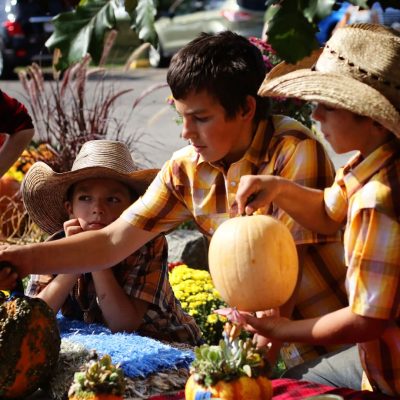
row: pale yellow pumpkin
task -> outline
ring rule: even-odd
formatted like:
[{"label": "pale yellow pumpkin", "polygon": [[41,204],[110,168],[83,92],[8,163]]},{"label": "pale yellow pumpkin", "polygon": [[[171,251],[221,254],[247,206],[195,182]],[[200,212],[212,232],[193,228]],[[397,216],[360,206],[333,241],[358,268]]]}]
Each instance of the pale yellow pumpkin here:
[{"label": "pale yellow pumpkin", "polygon": [[296,284],[298,272],[298,258],[295,244],[291,233],[283,223],[272,217],[264,215],[253,215],[236,217],[226,221],[218,227],[211,240],[209,250],[209,267],[214,285],[228,305],[246,311],[256,311],[279,307],[287,301],[292,294]]}]

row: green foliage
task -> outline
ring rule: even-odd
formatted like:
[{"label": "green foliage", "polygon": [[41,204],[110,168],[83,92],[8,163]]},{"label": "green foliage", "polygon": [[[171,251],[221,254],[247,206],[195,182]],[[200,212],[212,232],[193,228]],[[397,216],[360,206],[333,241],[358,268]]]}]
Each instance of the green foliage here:
[{"label": "green foliage", "polygon": [[[45,45],[51,50],[60,49],[62,55],[57,64],[58,70],[63,70],[73,63],[79,60],[88,52],[96,65],[100,62],[106,34],[117,27],[116,17],[124,9],[131,20],[131,27],[137,32],[140,39],[155,45],[157,41],[157,35],[154,28],[157,0],[93,0],[81,0],[75,10],[71,12],[62,13],[53,20],[55,31]],[[336,2],[335,0],[266,0],[267,11],[266,15],[268,40],[280,57],[286,61],[293,63],[306,56],[319,46],[315,38],[318,22],[331,13]],[[376,0],[348,0],[349,2],[362,8],[369,8]],[[383,8],[390,7],[398,7],[398,0],[384,0],[380,2]]]},{"label": "green foliage", "polygon": [[[198,383],[205,386],[212,386],[222,380],[228,381],[236,379],[242,376],[257,377],[262,373],[266,374],[268,369],[263,358],[260,350],[256,349],[255,343],[249,337],[245,340],[240,339],[240,337],[230,338],[226,332],[224,339],[221,339],[218,345],[210,345],[206,344],[195,348],[195,359],[191,365],[190,371],[194,376],[194,380]],[[230,328],[234,329],[237,327],[230,325]]]},{"label": "green foliage", "polygon": [[[317,25],[319,21],[331,13],[336,2],[335,0],[267,0],[266,4],[268,9],[266,15],[268,41],[280,57],[289,63],[293,63],[311,54],[313,50],[320,46],[315,38],[318,29]],[[369,8],[376,0],[348,0],[349,2],[362,8]],[[390,7],[398,7],[398,0],[386,0],[380,2],[383,8]]]},{"label": "green foliage", "polygon": [[125,10],[133,22],[132,26],[138,32],[140,39],[152,43],[156,43],[156,34],[154,28],[154,18],[156,13],[154,0],[139,0],[135,6],[135,1],[127,1],[124,8],[121,0],[82,0],[75,10],[69,12],[61,13],[53,19],[54,28],[54,32],[45,45],[51,50],[59,49],[61,52],[61,56],[55,66],[59,70],[63,70],[72,64],[80,60],[88,53],[90,54],[94,63],[99,64],[103,51],[106,34],[117,27],[117,17],[121,12],[121,8]]}]

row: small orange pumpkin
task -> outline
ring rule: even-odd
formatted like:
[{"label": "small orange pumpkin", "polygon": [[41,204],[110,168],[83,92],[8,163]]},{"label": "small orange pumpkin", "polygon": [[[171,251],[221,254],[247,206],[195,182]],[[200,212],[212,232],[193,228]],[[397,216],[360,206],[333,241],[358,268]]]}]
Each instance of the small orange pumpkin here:
[{"label": "small orange pumpkin", "polygon": [[254,378],[243,376],[228,382],[222,381],[217,382],[214,386],[206,387],[195,382],[193,374],[191,375],[188,380],[185,387],[185,399],[190,400],[216,398],[223,400],[241,400],[245,399],[258,400],[268,400],[272,398],[272,384],[268,378],[261,376]]},{"label": "small orange pumpkin", "polygon": [[298,273],[298,260],[296,247],[291,233],[283,223],[272,217],[264,215],[253,215],[233,218],[222,223],[212,237],[209,248],[209,267],[213,282],[222,297],[230,306],[247,311],[258,311],[278,307],[285,303],[291,296],[296,284]]}]

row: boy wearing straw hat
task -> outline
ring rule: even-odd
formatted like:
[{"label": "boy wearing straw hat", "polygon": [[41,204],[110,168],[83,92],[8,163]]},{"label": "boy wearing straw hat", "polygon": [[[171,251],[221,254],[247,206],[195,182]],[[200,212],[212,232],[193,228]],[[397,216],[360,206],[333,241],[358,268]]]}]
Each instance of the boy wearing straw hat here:
[{"label": "boy wearing straw hat", "polygon": [[[222,222],[237,214],[235,198],[240,176],[254,173],[279,175],[314,188],[322,189],[333,182],[334,169],[322,145],[315,140],[308,129],[293,119],[282,116],[269,116],[269,100],[256,95],[265,76],[266,68],[260,51],[244,37],[230,32],[222,32],[215,35],[203,34],[183,48],[174,56],[167,74],[167,80],[174,96],[176,108],[183,118],[182,137],[190,143],[175,153],[165,164],[145,194],[128,209],[118,220],[101,230],[82,233],[79,238],[71,237],[56,242],[8,248],[0,258],[14,263],[21,273],[58,271],[63,272],[100,270],[112,265],[160,233],[174,228],[184,221],[193,219],[204,234],[210,237]],[[296,241],[303,271],[293,313],[298,317],[313,317],[338,309],[348,304],[343,287],[345,275],[343,260],[343,248],[340,235],[318,235],[300,226],[281,209],[275,207],[267,211],[288,225]],[[325,347],[299,346],[284,346],[286,362],[293,365],[327,351]],[[285,312],[290,315],[293,304],[288,304]],[[273,351],[267,354],[272,359]]]},{"label": "boy wearing straw hat", "polygon": [[[61,308],[63,315],[90,323],[94,322],[106,324],[112,331],[136,331],[141,334],[159,339],[196,344],[200,342],[200,332],[193,318],[185,313],[174,295],[168,279],[167,256],[167,244],[164,235],[159,235],[111,268],[91,273],[79,274],[41,275],[32,275],[27,290],[28,295],[41,297],[57,312]],[[116,220],[125,209],[143,193],[159,170],[138,170],[126,145],[118,141],[104,140],[93,140],[85,143],[79,152],[70,172],[56,173],[45,163],[37,162],[29,170],[23,183],[23,199],[29,215],[44,231],[52,235],[50,241],[75,235],[78,239],[82,232],[97,230],[103,228]]]},{"label": "boy wearing straw hat", "polygon": [[[400,188],[400,33],[378,25],[356,24],[336,31],[312,67],[280,65],[267,76],[259,91],[262,96],[293,97],[317,102],[313,115],[320,123],[323,134],[336,152],[360,151],[336,174],[335,184],[324,190],[312,190],[279,177],[267,176],[243,176],[237,193],[239,212],[252,213],[254,209],[272,202],[285,210],[301,224],[317,232],[330,234],[345,225],[344,241],[347,271],[346,284],[349,306],[319,318],[291,321],[284,318],[270,318],[258,319],[245,315],[248,329],[282,341],[297,341],[320,344],[356,343],[358,352],[351,349],[293,369],[286,376],[344,386],[360,387],[361,374],[351,375],[350,366],[361,365],[373,390],[400,398],[400,390]],[[250,195],[255,195],[254,200],[245,205]]]},{"label": "boy wearing straw hat", "polygon": [[[18,158],[27,145],[29,144],[34,134],[33,124],[25,106],[15,99],[0,90],[0,178],[9,169]],[[4,268],[0,270],[0,289],[5,289],[14,287],[18,275],[9,268]]]}]

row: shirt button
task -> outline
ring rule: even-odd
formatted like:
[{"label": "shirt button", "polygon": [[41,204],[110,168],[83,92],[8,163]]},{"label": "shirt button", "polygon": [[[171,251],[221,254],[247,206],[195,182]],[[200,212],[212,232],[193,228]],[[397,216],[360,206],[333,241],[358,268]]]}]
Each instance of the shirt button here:
[{"label": "shirt button", "polygon": [[229,184],[231,184],[231,186],[235,187],[236,186],[236,182],[234,181],[233,181]]},{"label": "shirt button", "polygon": [[214,233],[214,229],[212,228],[210,228],[209,231],[210,234],[213,234]]}]

